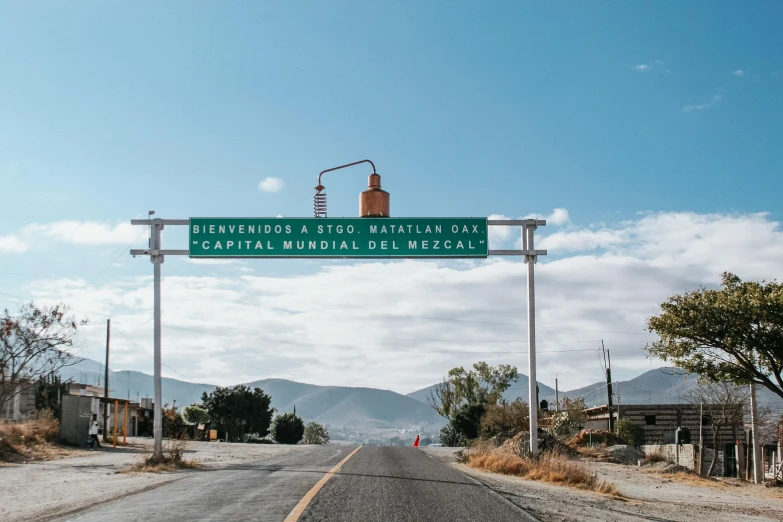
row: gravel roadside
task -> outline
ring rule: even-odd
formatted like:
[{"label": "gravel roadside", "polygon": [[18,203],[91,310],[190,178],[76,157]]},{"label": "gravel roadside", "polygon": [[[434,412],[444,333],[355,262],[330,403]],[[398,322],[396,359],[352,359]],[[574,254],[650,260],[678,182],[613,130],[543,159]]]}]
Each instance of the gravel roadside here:
[{"label": "gravel roadside", "polygon": [[699,486],[647,473],[633,466],[596,462],[584,462],[599,478],[615,483],[626,498],[621,500],[575,489],[480,471],[457,463],[453,448],[422,448],[426,453],[455,467],[479,480],[519,506],[529,510],[543,522],[622,521],[652,520],[657,521],[698,521],[702,520],[739,522],[783,520],[783,497],[781,493],[760,486],[721,484],[713,486]]},{"label": "gravel roadside", "polygon": [[[4,466],[0,468],[0,490],[2,498],[0,505],[0,521],[46,520],[88,507],[186,478],[192,473],[198,473],[198,469],[171,473],[120,473],[152,452],[152,439],[128,438],[129,446],[122,448],[105,447],[82,456],[42,462]],[[257,460],[280,455],[303,447],[296,446],[189,442],[185,454],[186,459],[198,461],[202,467],[217,468],[242,461]]]}]

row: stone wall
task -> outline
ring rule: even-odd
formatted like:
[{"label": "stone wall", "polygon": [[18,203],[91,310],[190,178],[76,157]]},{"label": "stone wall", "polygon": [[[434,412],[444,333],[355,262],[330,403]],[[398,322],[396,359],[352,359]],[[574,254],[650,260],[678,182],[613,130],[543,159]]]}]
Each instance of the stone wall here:
[{"label": "stone wall", "polygon": [[[653,444],[640,447],[645,454],[658,453],[663,455],[671,462],[688,468],[697,472],[699,455],[699,449],[698,445],[688,444],[679,445],[671,444]],[[724,455],[724,451],[719,450],[712,476],[724,476],[725,472]],[[704,448],[702,459],[702,474],[706,474],[709,468],[713,455],[713,450],[709,448]]]}]

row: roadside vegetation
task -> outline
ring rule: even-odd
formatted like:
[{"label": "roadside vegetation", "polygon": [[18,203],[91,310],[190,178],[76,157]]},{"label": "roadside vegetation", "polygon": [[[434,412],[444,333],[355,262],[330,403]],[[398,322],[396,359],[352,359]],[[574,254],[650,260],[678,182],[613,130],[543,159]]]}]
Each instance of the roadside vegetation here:
[{"label": "roadside vegetation", "polygon": [[311,421],[305,428],[302,443],[304,444],[321,445],[328,444],[330,437],[327,429],[320,424]]},{"label": "roadside vegetation", "polygon": [[491,366],[479,361],[469,371],[461,367],[452,369],[444,380],[432,390],[428,403],[449,422],[441,432],[441,443],[447,446],[466,446],[462,453],[463,462],[470,467],[481,470],[588,490],[620,498],[615,484],[600,480],[579,460],[580,454],[563,442],[582,426],[586,419],[584,401],[564,399],[555,412],[541,411],[539,416],[548,426],[544,433],[538,433],[541,452],[533,458],[527,451],[529,440],[529,405],[520,398],[508,403],[502,395],[519,376],[517,369],[509,365]]},{"label": "roadside vegetation", "polygon": [[578,488],[616,497],[620,497],[617,487],[610,482],[599,480],[596,475],[590,472],[585,465],[567,454],[556,451],[544,451],[534,458],[530,458],[519,454],[509,447],[495,448],[492,444],[485,441],[472,445],[468,453],[465,462],[470,467],[494,473],[517,476],[525,479],[538,481]]},{"label": "roadside vegetation", "polygon": [[132,472],[155,473],[168,472],[183,469],[195,468],[199,466],[198,461],[185,459],[185,454],[187,450],[187,441],[180,439],[166,441],[164,448],[163,457],[157,458],[153,455],[146,457],[142,460],[123,472]]},{"label": "roadside vegetation", "polygon": [[302,419],[296,415],[295,410],[294,412],[276,416],[272,429],[272,433],[275,441],[280,444],[297,444],[302,440],[305,433],[305,427]]},{"label": "roadside vegetation", "polygon": [[736,275],[727,272],[722,274],[722,287],[716,290],[704,288],[671,297],[660,305],[661,313],[648,319],[648,330],[658,335],[660,339],[644,347],[650,354],[686,371],[698,374],[702,381],[741,384],[755,383],[783,398],[783,283],[743,281]]},{"label": "roadside vegetation", "polygon": [[211,393],[204,392],[202,396],[203,408],[210,420],[210,427],[224,433],[226,442],[244,442],[247,435],[262,438],[268,435],[274,411],[271,405],[271,397],[258,388],[251,389],[244,384],[231,387],[218,387]]},{"label": "roadside vegetation", "polygon": [[50,410],[40,410],[34,418],[22,423],[0,423],[0,462],[22,462],[32,460],[46,460],[59,457],[73,451],[56,444],[59,437],[59,422]]}]

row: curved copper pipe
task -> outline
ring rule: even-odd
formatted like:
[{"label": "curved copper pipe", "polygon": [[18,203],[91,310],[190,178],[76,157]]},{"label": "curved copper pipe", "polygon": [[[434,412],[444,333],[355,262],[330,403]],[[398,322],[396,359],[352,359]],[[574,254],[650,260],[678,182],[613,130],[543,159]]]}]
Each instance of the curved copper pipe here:
[{"label": "curved copper pipe", "polygon": [[320,192],[324,188],[321,183],[321,179],[323,174],[333,171],[353,166],[363,163],[368,163],[372,166],[373,170],[373,174],[376,174],[375,164],[369,159],[359,161],[355,162],[328,169],[321,172],[318,177],[318,187],[315,188]]}]

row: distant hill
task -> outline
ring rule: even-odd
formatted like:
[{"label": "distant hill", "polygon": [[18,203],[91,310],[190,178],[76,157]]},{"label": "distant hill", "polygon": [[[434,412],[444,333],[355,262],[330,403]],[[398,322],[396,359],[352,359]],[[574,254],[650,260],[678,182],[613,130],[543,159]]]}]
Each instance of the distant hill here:
[{"label": "distant hill", "polygon": [[[648,371],[630,380],[617,382],[613,390],[616,397],[619,393],[621,404],[674,404],[686,402],[684,395],[696,386],[698,376],[694,374],[688,374],[676,368],[665,367]],[[605,382],[598,382],[591,385],[568,391],[564,394],[570,398],[583,397],[588,407],[607,404],[607,388]]]},{"label": "distant hill", "polygon": [[371,388],[360,388],[310,385],[281,379],[267,379],[248,383],[253,387],[257,386],[272,396],[272,405],[280,411],[292,411],[295,406],[297,413],[305,419],[338,426],[361,427],[392,428],[408,426],[417,427],[438,428],[445,424],[442,418],[428,406],[396,392]]},{"label": "distant hill", "polygon": [[[138,398],[154,397],[154,387],[153,376],[141,372],[122,370],[124,371],[111,371],[109,380],[110,388],[110,396],[118,398],[129,398],[134,401]],[[192,383],[175,379],[163,377],[162,382],[163,402],[171,404],[176,400],[176,405],[187,405],[200,402],[203,391],[210,392],[214,390],[215,385]],[[85,359],[78,364],[63,368],[60,372],[62,379],[71,379],[76,382],[96,385],[99,381],[102,387],[104,382],[103,365],[90,359]]]},{"label": "distant hill", "polygon": [[[280,379],[263,379],[248,384],[252,387],[259,387],[272,397],[272,406],[281,412],[295,411],[307,421],[312,420],[335,427],[417,429],[424,431],[438,430],[445,422],[427,403],[430,387],[415,391],[405,396],[392,391],[369,388],[358,388],[335,386],[321,386]],[[697,385],[696,375],[688,375],[674,368],[658,368],[644,373],[632,379],[618,382],[614,395],[620,394],[620,404],[686,403],[685,394]],[[134,371],[112,371],[110,377],[111,397],[135,399],[153,396],[153,379],[151,375]],[[194,383],[164,377],[162,382],[164,403],[186,405],[200,402],[202,393],[215,390],[214,384]],[[62,378],[90,384],[103,383],[102,366],[94,361],[87,359],[61,371]],[[599,382],[582,388],[560,392],[561,396],[584,397],[588,406],[607,404],[606,383]],[[783,411],[783,400],[764,388],[758,388],[759,405],[769,407],[775,411]],[[503,395],[509,402],[519,397],[527,401],[528,376],[520,375],[520,379]],[[554,400],[555,390],[539,382],[539,399]]]},{"label": "distant hill", "polygon": [[[698,376],[694,374],[688,374],[678,368],[664,367],[648,371],[628,381],[619,381],[613,390],[614,394],[620,396],[620,404],[675,404],[687,402],[686,394],[698,385]],[[588,406],[602,405],[607,403],[606,382],[599,382],[582,388],[565,392],[568,397],[584,397]],[[765,388],[757,387],[758,402],[760,406],[765,406],[777,412],[783,412],[783,399]]]},{"label": "distant hill", "polygon": [[[620,404],[675,404],[687,402],[686,394],[696,386],[698,375],[688,374],[677,368],[664,367],[648,371],[630,380],[617,382],[613,390],[616,402],[619,393]],[[607,404],[607,390],[605,382],[598,382],[588,386],[567,391],[560,390],[560,396],[572,398],[583,397],[588,407]],[[783,399],[765,388],[757,387],[759,405],[768,407],[775,411],[783,412]],[[521,396],[527,402],[527,376],[521,375],[519,380],[504,394],[504,398],[509,401]],[[556,394],[553,389],[539,383],[539,399],[553,400]],[[408,396],[426,404],[431,386],[408,394]]]},{"label": "distant hill", "polygon": [[[313,420],[325,424],[358,428],[409,428],[438,429],[445,423],[434,410],[410,398],[392,391],[369,388],[357,388],[334,386],[320,386],[279,379],[266,379],[247,383],[252,387],[259,387],[272,398],[272,406],[280,412],[290,412],[296,407],[297,414],[307,421]],[[153,376],[133,371],[111,371],[110,376],[111,397],[135,399],[154,396]],[[210,384],[199,384],[163,377],[162,382],[163,402],[182,406],[200,402],[202,393],[214,391],[215,386]],[[90,384],[104,383],[100,363],[86,359],[79,364],[61,369],[62,378]]]}]

